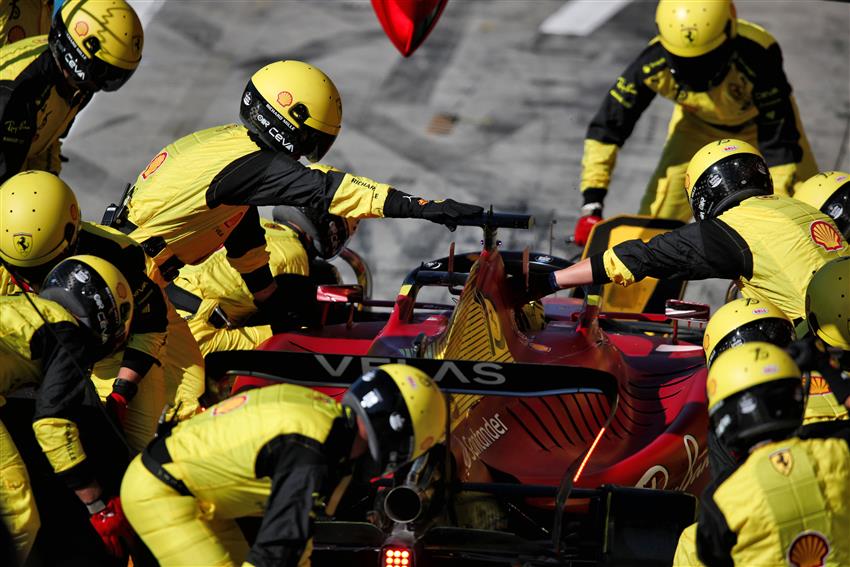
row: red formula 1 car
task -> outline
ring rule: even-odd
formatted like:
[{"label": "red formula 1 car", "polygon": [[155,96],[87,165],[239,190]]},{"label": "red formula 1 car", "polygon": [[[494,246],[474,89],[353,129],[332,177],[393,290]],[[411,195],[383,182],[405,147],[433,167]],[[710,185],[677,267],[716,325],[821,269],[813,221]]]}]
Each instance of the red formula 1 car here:
[{"label": "red formula 1 car", "polygon": [[[452,400],[446,442],[391,479],[379,479],[368,515],[371,522],[318,522],[315,543],[314,564],[341,564],[337,553],[354,553],[368,565],[482,564],[487,565],[669,565],[680,530],[694,520],[696,497],[707,480],[705,368],[699,333],[684,329],[680,319],[699,330],[708,317],[707,307],[675,301],[667,313],[629,313],[600,310],[600,290],[585,290],[584,297],[556,298],[514,306],[509,279],[562,268],[569,262],[543,254],[498,251],[495,238],[496,227],[527,228],[530,216],[489,214],[468,223],[484,227],[484,250],[424,263],[407,276],[394,302],[364,299],[358,286],[320,287],[320,299],[350,304],[351,317],[344,323],[274,336],[257,351],[215,353],[206,358],[211,387],[242,389],[282,380],[314,386],[334,396],[369,368],[388,362],[407,362],[430,373]],[[417,302],[417,296],[426,286],[443,286],[458,297],[456,306]],[[393,307],[388,316],[357,311],[363,308]]]}]

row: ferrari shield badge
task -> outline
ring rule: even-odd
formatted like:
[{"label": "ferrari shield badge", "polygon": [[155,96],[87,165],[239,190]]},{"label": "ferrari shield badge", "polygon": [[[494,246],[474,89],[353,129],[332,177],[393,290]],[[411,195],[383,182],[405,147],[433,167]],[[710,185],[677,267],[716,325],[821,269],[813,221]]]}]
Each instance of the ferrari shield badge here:
[{"label": "ferrari shield badge", "polygon": [[372,0],[373,8],[386,34],[397,49],[406,57],[410,56],[426,39],[436,24],[448,0]]},{"label": "ferrari shield badge", "polygon": [[793,466],[793,458],[790,449],[785,448],[774,452],[769,455],[769,460],[776,471],[785,476],[789,476]]},{"label": "ferrari shield badge", "polygon": [[32,234],[28,233],[16,233],[13,235],[14,247],[22,257],[27,257],[31,253],[32,247]]}]

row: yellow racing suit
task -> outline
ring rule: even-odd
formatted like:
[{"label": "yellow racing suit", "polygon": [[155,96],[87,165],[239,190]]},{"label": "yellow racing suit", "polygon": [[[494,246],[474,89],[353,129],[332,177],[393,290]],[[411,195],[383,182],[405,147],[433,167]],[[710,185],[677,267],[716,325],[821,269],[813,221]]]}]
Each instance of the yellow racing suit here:
[{"label": "yellow racing suit", "polygon": [[92,93],[73,90],[66,82],[48,46],[48,35],[41,35],[24,39],[0,48],[0,183],[20,171],[34,169],[59,174],[61,168],[60,155],[60,139],[68,130],[77,114],[90,101]]},{"label": "yellow racing suit", "polygon": [[850,427],[846,422],[839,421],[803,428],[798,436],[756,447],[738,468],[711,483],[702,496],[696,540],[699,559],[707,566],[816,565],[835,567],[850,565],[850,445]]},{"label": "yellow racing suit", "polygon": [[0,47],[29,37],[47,34],[50,28],[53,0],[0,0]]},{"label": "yellow racing suit", "polygon": [[227,252],[227,260],[242,276],[252,294],[267,287],[272,282],[264,236],[256,206],[286,204],[311,206],[340,216],[358,218],[383,216],[383,208],[391,189],[389,185],[346,173],[307,167],[283,153],[261,148],[243,126],[230,124],[200,131],[173,142],[159,153],[137,179],[128,202],[129,233],[147,248],[167,280],[177,275],[174,269],[186,264],[198,264],[223,245]]},{"label": "yellow racing suit", "polygon": [[[327,498],[329,514],[345,488],[351,448],[356,432],[355,422],[339,403],[317,391],[293,385],[274,385],[236,395],[177,425],[169,436],[155,440],[128,468],[121,486],[122,505],[128,520],[163,567],[194,565],[223,566],[246,564],[259,567],[308,565],[314,510],[320,500]],[[234,519],[249,516],[263,516],[261,528],[250,550]]]},{"label": "yellow racing suit", "polygon": [[[128,441],[134,450],[140,450],[150,441],[156,430],[157,421],[168,399],[162,364],[166,348],[166,338],[169,333],[167,315],[168,306],[162,291],[147,275],[147,259],[140,246],[130,238],[113,229],[89,222],[83,221],[77,239],[75,253],[92,255],[105,259],[117,267],[125,277],[132,288],[134,299],[134,314],[125,348],[96,363],[91,376],[102,398],[108,396],[120,368],[128,368],[143,376],[138,393],[128,406],[127,420],[124,426]],[[0,294],[16,293],[20,291],[12,282],[11,275],[0,266]]]},{"label": "yellow racing suit", "polygon": [[[87,485],[95,478],[85,455],[74,419],[75,408],[83,401],[85,389],[80,387],[92,363],[86,343],[87,331],[79,328],[75,319],[58,304],[30,294],[28,299],[24,295],[0,297],[0,399],[21,388],[37,387],[33,428],[38,442],[55,472],[73,490]],[[39,517],[31,489],[26,467],[7,429],[0,422],[0,518],[9,528],[22,561],[28,553],[40,525]]]},{"label": "yellow racing suit", "polygon": [[675,103],[662,156],[648,185],[639,210],[640,214],[688,221],[692,214],[684,188],[684,178],[688,163],[697,150],[711,141],[730,137],[744,140],[759,148],[769,166],[777,194],[789,195],[795,183],[802,182],[819,171],[802,127],[790,85],[783,70],[781,49],[772,36],[760,26],[738,19],[729,71],[721,83],[706,92],[690,92],[677,82],[671,71],[668,55],[656,36],[609,90],[601,107],[590,123],[585,141],[581,185],[585,203],[603,203],[619,149],[630,136],[640,116],[657,94]]},{"label": "yellow racing suit", "polygon": [[[187,319],[191,331],[204,355],[217,351],[253,349],[273,335],[271,325],[245,325],[247,319],[257,311],[252,295],[241,276],[228,262],[224,249],[213,254],[201,264],[194,266],[188,265],[182,268],[178,277],[166,288],[179,314]],[[269,266],[273,277],[286,274],[304,278],[309,275],[310,258],[296,231],[290,227],[265,219],[261,219],[270,256]],[[200,303],[196,306],[181,306],[180,298],[173,295],[171,285],[197,297]],[[222,309],[233,328],[227,328],[211,322],[217,307]]]},{"label": "yellow racing suit", "polygon": [[627,286],[646,277],[690,279],[723,278],[739,280],[742,296],[771,301],[795,321],[805,317],[805,290],[815,270],[832,259],[850,254],[847,243],[830,218],[811,206],[789,197],[770,195],[747,198],[715,218],[687,225],[651,239],[646,243],[639,240],[630,240],[591,257],[594,283],[612,282]]}]

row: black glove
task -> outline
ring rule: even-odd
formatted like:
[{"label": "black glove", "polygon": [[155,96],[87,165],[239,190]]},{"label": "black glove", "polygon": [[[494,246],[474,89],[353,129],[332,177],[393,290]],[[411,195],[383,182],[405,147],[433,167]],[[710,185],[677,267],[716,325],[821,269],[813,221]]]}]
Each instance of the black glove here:
[{"label": "black glove", "polygon": [[455,230],[459,218],[483,214],[484,209],[480,206],[457,202],[451,199],[436,201],[431,201],[393,189],[389,193],[384,205],[384,217],[391,218],[423,218],[430,221],[447,226],[450,230]]},{"label": "black glove", "polygon": [[507,281],[510,298],[510,302],[515,306],[519,306],[551,294],[561,289],[558,285],[555,279],[555,271],[544,273],[538,273],[530,272],[529,277],[528,286],[525,285],[525,278],[520,275],[510,277]]}]

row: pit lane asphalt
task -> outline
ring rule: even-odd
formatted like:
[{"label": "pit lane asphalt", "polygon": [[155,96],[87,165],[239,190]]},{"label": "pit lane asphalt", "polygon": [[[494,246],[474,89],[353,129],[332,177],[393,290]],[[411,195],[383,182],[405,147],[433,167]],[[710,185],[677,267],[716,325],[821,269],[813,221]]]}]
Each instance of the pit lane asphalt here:
[{"label": "pit lane asphalt", "polygon": [[[538,25],[563,5],[561,0],[451,0],[429,40],[409,59],[402,58],[384,35],[367,0],[239,1],[167,0],[147,24],[143,63],[128,84],[116,93],[99,93],[77,120],[62,153],[70,159],[61,174],[78,193],[85,219],[99,221],[103,210],[166,144],[192,131],[237,120],[238,103],[246,80],[263,64],[281,58],[303,59],[318,65],[332,77],[344,97],[344,128],[324,162],[392,184],[407,192],[494,205],[498,211],[528,211],[538,218],[534,232],[501,231],[504,247],[549,251],[549,221],[556,220],[553,254],[570,257],[577,251],[563,242],[573,226],[581,199],[577,188],[585,129],[608,87],[654,33],[654,2],[634,1],[588,37],[541,35]],[[738,0],[738,15],[765,26],[779,41],[809,139],[821,169],[850,169],[846,132],[850,110],[850,4],[817,0]],[[457,240],[458,251],[478,249],[481,234],[477,229],[463,228],[454,233],[425,221],[373,220],[364,222],[350,246],[364,255],[374,272],[377,297],[393,297],[404,274],[424,260],[446,255],[450,241]],[[641,119],[619,157],[605,215],[634,212],[661,151],[672,104],[657,98]],[[724,282],[691,283],[687,297],[719,305]],[[146,1],[129,0],[139,8]]]}]

